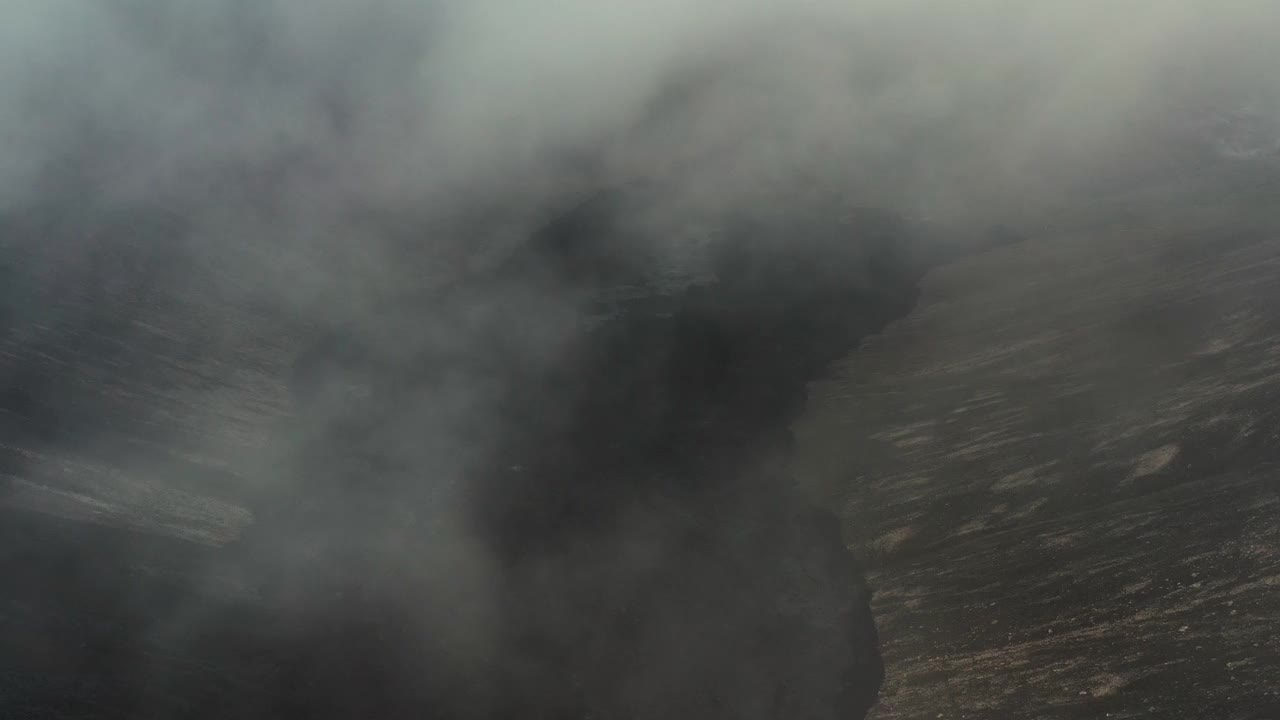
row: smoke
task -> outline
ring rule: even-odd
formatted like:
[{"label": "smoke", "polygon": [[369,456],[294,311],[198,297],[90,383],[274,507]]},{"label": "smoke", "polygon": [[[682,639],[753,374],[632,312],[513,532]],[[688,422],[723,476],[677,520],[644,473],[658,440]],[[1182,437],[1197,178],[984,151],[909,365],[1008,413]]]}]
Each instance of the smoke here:
[{"label": "smoke", "polygon": [[357,7],[334,2],[55,2],[13,4],[5,27],[0,131],[8,149],[0,172],[0,200],[12,207],[72,173],[87,174],[97,202],[127,202],[164,195],[237,171],[251,184],[235,202],[255,205],[253,231],[310,243],[319,235],[362,237],[355,215],[377,212],[414,213],[453,228],[461,206],[502,207],[506,218],[480,235],[491,240],[587,183],[660,175],[684,181],[714,206],[788,185],[800,174],[847,183],[899,203],[951,207],[1062,173],[1062,162],[1085,165],[1136,134],[1156,131],[1171,102],[1275,92],[1267,71],[1275,14],[1262,2],[1209,8],[1200,2],[1021,4],[999,0],[960,4],[747,0],[699,3],[656,2],[458,3],[386,0]]},{"label": "smoke", "polygon": [[[319,592],[308,557],[337,562],[315,527],[389,548],[414,535],[412,563],[388,551],[387,576],[414,568],[395,582],[431,634],[432,651],[463,667],[483,666],[506,645],[495,627],[506,592],[527,592],[534,624],[571,625],[530,575],[563,579],[574,595],[593,592],[596,581],[564,579],[630,556],[649,569],[674,552],[663,538],[685,526],[679,512],[650,497],[623,510],[612,546],[559,548],[513,572],[475,533],[474,504],[494,505],[518,480],[473,483],[476,468],[504,465],[519,478],[521,452],[572,427],[587,400],[548,394],[512,403],[511,387],[585,365],[583,290],[528,261],[516,278],[470,282],[509,265],[537,230],[606,189],[620,189],[607,232],[633,243],[595,252],[658,256],[658,267],[681,266],[712,241],[754,243],[772,263],[804,241],[792,220],[811,209],[840,218],[871,206],[960,225],[991,224],[1141,176],[1192,171],[1217,117],[1247,109],[1251,150],[1280,148],[1280,89],[1272,71],[1280,11],[1267,2],[1024,2],[996,0],[948,4],[897,0],[517,0],[340,2],[336,0],[10,0],[0,39],[0,254],[41,287],[4,308],[13,319],[6,341],[31,355],[92,354],[98,360],[76,380],[89,389],[129,370],[168,393],[144,423],[152,441],[216,459],[238,477],[234,500],[313,496],[320,507],[343,494],[326,480],[343,474],[372,476],[402,497],[403,515],[344,503],[341,516],[315,518],[303,503],[257,522],[279,556],[257,558],[300,608]],[[13,364],[3,380],[45,404],[81,409],[68,386]],[[124,343],[70,344],[47,327],[73,328],[77,343],[108,322]],[[173,470],[115,448],[125,474],[163,476]],[[872,294],[878,283],[867,263],[849,282]],[[748,517],[774,498],[733,498]],[[659,595],[653,606],[677,615],[682,598]],[[718,569],[700,555],[678,578]],[[774,229],[764,237],[725,229],[745,223]],[[107,451],[78,427],[79,451]],[[157,505],[153,489],[142,502],[118,492],[111,502]],[[609,583],[626,589],[635,573],[623,567]],[[189,364],[153,373],[155,356]],[[241,393],[190,385],[191,374]],[[852,255],[882,250],[854,236]],[[509,416],[511,408],[537,408],[535,418]],[[726,619],[716,643],[740,628]],[[109,425],[105,410],[84,426]]]},{"label": "smoke", "polygon": [[1185,171],[1180,152],[1221,114],[1248,107],[1252,148],[1275,146],[1280,92],[1270,71],[1278,14],[1263,1],[1211,7],[1194,0],[1161,3],[960,3],[745,0],[467,3],[384,0],[373,3],[113,0],[101,3],[13,1],[0,36],[0,207],[8,215],[61,202],[87,214],[160,206],[183,218],[188,241],[217,272],[220,288],[330,323],[355,324],[390,297],[491,265],[594,188],[646,183],[660,194],[636,221],[677,247],[739,213],[785,206],[799,197],[823,192],[919,217],[979,224],[1003,221],[1120,177]]}]

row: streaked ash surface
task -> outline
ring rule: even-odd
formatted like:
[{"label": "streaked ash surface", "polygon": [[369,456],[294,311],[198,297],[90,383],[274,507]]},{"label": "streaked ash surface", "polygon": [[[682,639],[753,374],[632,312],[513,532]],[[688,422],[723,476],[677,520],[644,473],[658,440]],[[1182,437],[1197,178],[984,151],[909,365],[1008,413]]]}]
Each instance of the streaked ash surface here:
[{"label": "streaked ash surface", "polygon": [[1243,164],[1216,165],[1041,215],[1042,228],[1029,241],[958,260],[927,277],[917,310],[831,368],[828,378],[812,386],[809,410],[801,423],[795,469],[840,509],[853,550],[870,564],[889,678],[878,718],[1270,718],[1280,715],[1280,435],[1277,401],[1280,390],[1280,214],[1280,177],[1272,154]]}]

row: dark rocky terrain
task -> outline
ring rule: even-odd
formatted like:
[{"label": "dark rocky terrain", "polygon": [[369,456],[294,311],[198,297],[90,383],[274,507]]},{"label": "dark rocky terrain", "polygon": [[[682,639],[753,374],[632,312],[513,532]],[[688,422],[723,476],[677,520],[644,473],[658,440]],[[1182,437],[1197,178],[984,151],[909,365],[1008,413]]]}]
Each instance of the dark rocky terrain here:
[{"label": "dark rocky terrain", "polygon": [[[881,671],[874,614],[888,667],[883,702],[871,717],[1068,718],[1116,717],[1271,718],[1280,713],[1280,674],[1275,402],[1280,174],[1267,156],[1188,166],[1016,212],[990,233],[914,228],[886,213],[813,207],[732,227],[696,268],[673,273],[614,221],[616,197],[604,196],[568,212],[508,258],[454,285],[381,296],[360,323],[304,321],[246,291],[225,265],[185,238],[181,212],[39,213],[5,220],[0,248],[4,333],[0,348],[0,545],[7,580],[0,592],[0,713],[7,717],[858,717],[873,702]],[[859,566],[871,569],[872,606]]]}]

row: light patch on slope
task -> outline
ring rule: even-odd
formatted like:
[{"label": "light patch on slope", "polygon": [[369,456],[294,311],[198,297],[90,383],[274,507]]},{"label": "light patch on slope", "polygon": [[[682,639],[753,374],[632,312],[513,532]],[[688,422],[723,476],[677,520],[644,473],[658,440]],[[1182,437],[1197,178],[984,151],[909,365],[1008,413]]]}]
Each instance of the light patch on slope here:
[{"label": "light patch on slope", "polygon": [[1167,444],[1146,453],[1140,456],[1128,478],[1129,481],[1153,475],[1165,469],[1176,459],[1180,452],[1178,444]]}]

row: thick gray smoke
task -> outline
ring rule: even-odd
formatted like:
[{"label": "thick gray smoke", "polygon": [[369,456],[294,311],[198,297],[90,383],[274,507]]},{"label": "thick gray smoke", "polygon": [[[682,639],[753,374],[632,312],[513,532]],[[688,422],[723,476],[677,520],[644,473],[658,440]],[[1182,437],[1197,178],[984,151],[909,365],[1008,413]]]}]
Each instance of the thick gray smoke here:
[{"label": "thick gray smoke", "polygon": [[[1280,12],[1264,2],[1067,3],[774,0],[547,2],[256,2],[10,1],[0,34],[0,210],[72,204],[84,215],[145,206],[170,209],[221,289],[270,305],[286,305],[321,324],[358,325],[387,298],[491,264],[589,189],[646,183],[660,195],[633,219],[678,256],[735,212],[785,206],[800,197],[823,193],[920,217],[1004,221],[1115,173],[1162,172],[1171,137],[1191,134],[1222,114],[1249,108],[1257,137],[1242,150],[1276,143],[1279,93],[1271,68]],[[105,240],[86,235],[77,240],[113,255]]]},{"label": "thick gray smoke", "polygon": [[[587,319],[562,280],[482,287],[437,316],[410,300],[502,266],[539,228],[604,190],[624,189],[611,225],[675,275],[711,272],[698,253],[743,217],[783,230],[760,242],[784,258],[799,207],[838,217],[870,206],[966,228],[1016,219],[1115,178],[1170,171],[1169,152],[1275,153],[1280,147],[1280,87],[1271,71],[1280,32],[1280,9],[1268,2],[905,2],[901,0],[379,0],[359,4],[334,0],[8,0],[0,30],[0,206],[0,278],[39,277],[30,293],[10,282],[8,345],[53,357],[61,346],[49,327],[76,327],[78,343],[108,325],[131,340],[88,346],[103,362],[77,371],[84,387],[130,372],[176,385],[147,429],[237,476],[239,486],[173,520],[214,527],[197,539],[227,541],[247,524],[246,498],[289,496],[290,478],[322,476],[363,453],[384,465],[351,469],[403,487],[404,518],[349,505],[341,521],[391,549],[407,535],[432,538],[386,562],[411,606],[424,616],[434,648],[471,680],[504,646],[494,627],[509,571],[476,539],[470,470],[521,443],[504,436],[501,399],[511,376],[550,374],[578,350]],[[620,556],[658,565],[681,510],[653,501],[621,513],[618,546],[557,548],[549,578],[581,566],[597,574]],[[280,376],[311,372],[291,355],[313,343],[333,358],[347,352],[338,336],[377,358],[333,387],[303,388],[305,409]],[[320,592],[308,576],[316,537],[284,526],[263,572],[303,597]],[[167,488],[169,466],[153,467],[93,433],[76,431],[77,452],[111,459],[127,477],[148,476]],[[385,395],[363,384],[369,365],[411,377],[425,355],[450,358],[441,377]],[[101,498],[80,487],[84,498],[143,514],[185,503],[153,488]],[[352,416],[377,416],[378,435],[356,453],[329,452],[324,446]],[[14,365],[2,379],[30,405],[39,372]],[[144,373],[144,337],[187,365]],[[1239,112],[1249,117],[1247,137],[1209,137],[1204,130]],[[43,381],[40,403],[72,394],[66,382]],[[552,402],[534,425],[556,426],[570,411]],[[26,461],[22,472],[48,477],[56,459]],[[494,332],[494,307],[522,313]],[[746,518],[771,500],[735,499]],[[872,293],[877,283],[868,270],[849,283]]]},{"label": "thick gray smoke", "polygon": [[[1268,51],[1278,19],[1265,2],[1215,7],[1191,0],[1166,3],[963,3],[780,1],[483,3],[385,1],[357,6],[334,2],[54,2],[10,3],[3,38],[0,129],[7,149],[0,171],[0,198],[11,207],[72,173],[87,174],[96,202],[123,202],[159,196],[233,172],[242,173],[240,202],[254,204],[257,218],[226,208],[249,231],[310,243],[327,234],[358,243],[364,213],[398,213],[455,227],[462,209],[493,216],[483,236],[496,239],[584,182],[658,176],[679,181],[688,201],[721,206],[790,186],[803,177],[847,183],[926,210],[968,204],[1104,160],[1110,149],[1144,134],[1167,132],[1165,114],[1195,102],[1274,103]],[[209,217],[211,242],[234,230]]]}]

